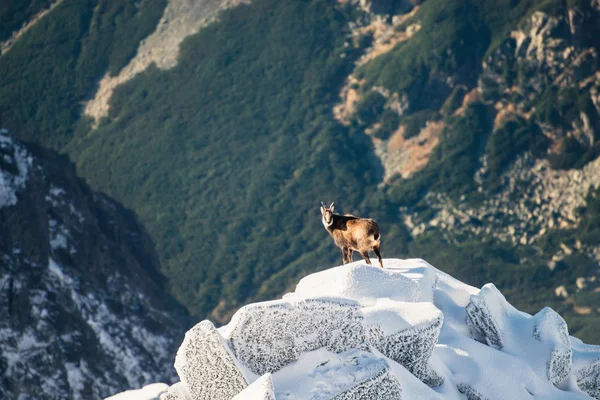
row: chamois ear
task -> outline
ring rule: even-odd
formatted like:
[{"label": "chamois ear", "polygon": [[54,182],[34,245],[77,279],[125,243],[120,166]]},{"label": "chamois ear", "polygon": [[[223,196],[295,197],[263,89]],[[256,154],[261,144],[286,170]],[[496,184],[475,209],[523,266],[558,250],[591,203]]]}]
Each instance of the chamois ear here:
[{"label": "chamois ear", "polygon": [[321,212],[324,213],[326,209],[326,208],[325,204],[321,201]]},{"label": "chamois ear", "polygon": [[332,202],[330,206],[329,205],[329,209],[331,210],[332,213],[334,210],[334,203]]}]

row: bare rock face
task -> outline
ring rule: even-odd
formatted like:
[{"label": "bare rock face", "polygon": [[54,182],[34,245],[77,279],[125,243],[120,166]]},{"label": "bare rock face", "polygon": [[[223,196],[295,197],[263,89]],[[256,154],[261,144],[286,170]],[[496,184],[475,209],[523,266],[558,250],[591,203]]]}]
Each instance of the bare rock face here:
[{"label": "bare rock face", "polygon": [[392,400],[398,400],[402,399],[400,384],[398,382],[395,377],[390,374],[389,366],[385,363],[377,374],[366,380],[358,384],[352,388],[334,397],[332,400],[356,400],[369,399]]},{"label": "bare rock face", "polygon": [[477,295],[472,295],[469,303],[466,308],[467,314],[467,323],[472,337],[478,341],[496,349],[500,349],[504,347],[505,339],[505,334],[503,324],[506,311],[503,307],[503,303],[506,302],[501,294],[493,284],[486,284]]},{"label": "bare rock face", "polygon": [[[420,380],[432,387],[443,384],[443,379],[430,368],[429,361],[439,336],[443,321],[443,313],[430,303],[399,303],[396,312],[402,320],[410,320],[410,326],[406,327],[399,324],[401,329],[396,332],[386,332],[379,324],[368,325],[368,334],[370,344],[387,357],[402,365]],[[390,316],[380,315],[382,311],[372,313],[365,309],[367,325],[370,319],[384,320]],[[419,315],[406,316],[406,312],[410,311]]]},{"label": "bare rock face", "polygon": [[320,298],[295,301],[282,300],[252,304],[242,308],[234,316],[230,324],[232,328],[229,335],[235,356],[253,372],[260,375],[269,372],[275,372],[290,363],[297,360],[301,353],[324,347],[328,350],[338,353],[353,348],[367,348],[364,328],[362,324],[363,319],[358,303],[347,299]]},{"label": "bare rock face", "polygon": [[569,338],[567,325],[563,318],[550,308],[544,308],[533,317],[536,321],[534,327],[533,338],[551,348],[550,356],[547,362],[547,378],[556,386],[566,380],[571,372],[572,361],[572,351]]},{"label": "bare rock face", "polygon": [[229,349],[227,344],[221,337],[211,322],[206,320],[199,323],[185,334],[185,338],[177,353],[175,367],[180,378],[194,400],[229,400],[248,386],[248,381],[237,365],[234,358]]},{"label": "bare rock face", "polygon": [[275,396],[272,377],[271,373],[267,373],[262,376],[233,398],[232,400],[275,400]]}]

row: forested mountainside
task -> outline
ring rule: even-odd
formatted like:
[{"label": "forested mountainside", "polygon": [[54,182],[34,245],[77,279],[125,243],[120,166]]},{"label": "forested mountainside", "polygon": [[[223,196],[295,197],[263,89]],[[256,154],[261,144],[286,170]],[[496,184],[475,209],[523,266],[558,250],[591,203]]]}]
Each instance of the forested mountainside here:
[{"label": "forested mountainside", "polygon": [[[0,125],[26,140],[66,153],[76,164],[78,172],[93,187],[131,208],[149,230],[172,293],[196,317],[224,323],[241,304],[280,295],[320,264],[324,268],[341,257],[320,223],[319,201],[334,201],[342,211],[377,218],[383,233],[382,255],[423,256],[463,281],[478,287],[493,280],[515,307],[534,314],[548,304],[568,321],[571,333],[590,343],[600,343],[600,294],[598,276],[600,253],[599,144],[598,62],[600,5],[596,0],[498,1],[485,0],[367,1],[254,1],[171,0],[160,3],[147,1],[63,0],[19,35],[0,56]],[[11,1],[13,32],[32,20],[47,4]]]},{"label": "forested mountainside", "polygon": [[92,191],[76,176],[74,166],[66,158],[46,149],[16,141],[4,131],[0,131],[0,312],[0,397],[4,399],[29,398],[59,399],[102,398],[123,390],[160,380],[171,380],[174,374],[170,361],[189,323],[184,309],[168,294],[166,282],[159,270],[159,263],[150,238],[133,213],[104,195]]}]

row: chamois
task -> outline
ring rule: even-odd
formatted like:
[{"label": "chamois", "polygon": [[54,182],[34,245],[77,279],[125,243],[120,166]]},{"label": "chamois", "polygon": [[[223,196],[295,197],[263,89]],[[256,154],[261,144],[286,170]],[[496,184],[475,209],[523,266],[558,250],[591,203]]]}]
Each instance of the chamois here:
[{"label": "chamois", "polygon": [[335,243],[342,251],[343,265],[352,262],[352,256],[354,251],[360,252],[367,264],[372,264],[368,254],[369,250],[373,250],[378,258],[380,267],[383,268],[383,264],[380,252],[381,238],[378,225],[373,219],[365,219],[350,215],[341,215],[333,213],[334,209],[333,202],[328,208],[321,201],[322,222],[325,228],[333,238]]}]

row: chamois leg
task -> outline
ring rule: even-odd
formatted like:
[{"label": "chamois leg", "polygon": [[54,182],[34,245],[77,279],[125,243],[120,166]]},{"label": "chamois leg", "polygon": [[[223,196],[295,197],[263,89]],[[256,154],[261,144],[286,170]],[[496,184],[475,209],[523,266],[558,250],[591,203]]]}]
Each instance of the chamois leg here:
[{"label": "chamois leg", "polygon": [[362,251],[361,254],[364,259],[365,260],[367,264],[371,265],[372,264],[371,262],[368,254],[368,250],[366,251]]},{"label": "chamois leg", "polygon": [[350,261],[348,261],[350,250],[351,249],[345,248],[341,248],[342,253],[343,263],[344,265],[348,263]]},{"label": "chamois leg", "polygon": [[380,248],[379,246],[375,246],[373,249],[373,250],[376,254],[378,258],[379,262],[381,268],[383,268],[383,264],[382,259],[380,252]]}]

